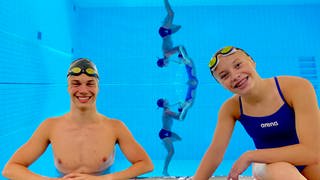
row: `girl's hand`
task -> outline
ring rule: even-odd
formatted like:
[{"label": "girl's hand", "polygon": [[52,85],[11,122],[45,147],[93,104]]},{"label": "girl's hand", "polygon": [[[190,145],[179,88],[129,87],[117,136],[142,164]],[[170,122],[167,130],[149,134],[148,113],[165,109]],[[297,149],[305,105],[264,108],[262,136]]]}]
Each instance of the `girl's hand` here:
[{"label": "girl's hand", "polygon": [[249,153],[244,153],[233,165],[231,169],[227,178],[227,180],[237,180],[239,179],[239,175],[240,175],[250,166],[251,162],[247,155]]}]

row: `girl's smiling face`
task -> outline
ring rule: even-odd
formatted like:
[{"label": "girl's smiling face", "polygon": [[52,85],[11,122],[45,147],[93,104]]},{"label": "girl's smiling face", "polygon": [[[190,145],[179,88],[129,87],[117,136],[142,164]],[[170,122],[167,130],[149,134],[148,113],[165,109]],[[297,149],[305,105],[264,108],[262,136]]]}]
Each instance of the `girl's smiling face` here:
[{"label": "girl's smiling face", "polygon": [[220,54],[216,57],[220,60],[216,67],[213,71],[212,73],[219,83],[221,83],[225,88],[234,93],[238,94],[242,94],[246,92],[253,86],[253,80],[255,76],[257,73],[255,67],[255,62],[246,54],[240,50],[238,50],[233,53],[228,55],[224,55]]}]

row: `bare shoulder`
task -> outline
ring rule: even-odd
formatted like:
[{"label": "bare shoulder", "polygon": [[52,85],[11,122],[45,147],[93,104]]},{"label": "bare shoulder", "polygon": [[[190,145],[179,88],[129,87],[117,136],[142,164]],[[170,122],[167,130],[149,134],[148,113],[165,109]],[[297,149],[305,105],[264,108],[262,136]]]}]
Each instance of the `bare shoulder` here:
[{"label": "bare shoulder", "polygon": [[304,78],[299,77],[295,76],[279,76],[278,79],[280,87],[281,90],[284,96],[288,103],[292,105],[292,104],[293,99],[304,99],[304,97],[309,96],[314,96],[315,92],[313,86],[310,81]]},{"label": "bare shoulder", "polygon": [[109,127],[111,127],[115,130],[119,130],[125,128],[126,128],[125,122],[124,124],[121,120],[107,117],[102,115],[103,119],[103,123]]},{"label": "bare shoulder", "polygon": [[52,117],[50,118],[45,119],[42,123],[41,121],[41,124],[38,126],[47,130],[52,129],[58,121],[61,121],[61,117]]},{"label": "bare shoulder", "polygon": [[51,138],[53,133],[54,135],[56,124],[64,118],[60,117],[54,117],[52,118],[48,118],[41,122],[40,124],[35,131],[34,131],[32,136],[28,142],[29,146],[30,144],[32,148],[36,146],[40,148],[40,147],[44,148],[48,145]]},{"label": "bare shoulder", "polygon": [[284,94],[292,94],[301,92],[302,93],[303,91],[313,89],[313,86],[310,81],[304,78],[295,76],[279,76],[278,79],[280,86],[281,90],[284,91]]},{"label": "bare shoulder", "polygon": [[280,84],[280,85],[289,86],[295,86],[300,85],[298,86],[305,85],[311,85],[311,83],[306,79],[301,77],[295,76],[281,76],[277,77]]},{"label": "bare shoulder", "polygon": [[104,117],[104,123],[109,127],[111,127],[114,134],[116,138],[119,143],[119,144],[123,144],[123,142],[128,143],[128,141],[134,142],[135,141],[133,136],[131,132],[125,123],[122,121],[121,120],[112,118]]},{"label": "bare shoulder", "polygon": [[53,127],[60,123],[66,122],[64,121],[67,119],[67,115],[61,115],[63,116],[52,117],[48,118],[41,123],[41,125],[48,126],[52,128]]},{"label": "bare shoulder", "polygon": [[37,131],[40,131],[44,133],[49,135],[56,126],[57,124],[61,122],[65,119],[64,116],[60,116],[58,117],[51,117],[46,119],[42,122],[40,124],[38,127]]},{"label": "bare shoulder", "polygon": [[56,117],[52,117],[48,118],[41,123],[53,125],[54,124],[60,121],[63,121],[64,118],[65,120],[64,116],[60,116]]},{"label": "bare shoulder", "polygon": [[221,115],[232,117],[234,118],[232,119],[238,119],[240,116],[240,108],[239,99],[239,95],[235,95],[225,101],[221,107],[219,113]]}]

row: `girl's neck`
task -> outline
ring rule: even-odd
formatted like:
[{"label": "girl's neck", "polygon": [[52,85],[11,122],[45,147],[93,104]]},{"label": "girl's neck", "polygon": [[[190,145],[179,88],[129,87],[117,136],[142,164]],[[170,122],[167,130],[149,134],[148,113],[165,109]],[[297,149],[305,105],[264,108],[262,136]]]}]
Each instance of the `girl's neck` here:
[{"label": "girl's neck", "polygon": [[240,96],[248,103],[251,104],[256,104],[260,102],[264,101],[264,100],[269,98],[268,96],[269,92],[272,92],[273,86],[272,82],[273,83],[271,79],[263,79],[259,78],[261,79],[257,80],[254,86],[250,92],[245,95]]}]

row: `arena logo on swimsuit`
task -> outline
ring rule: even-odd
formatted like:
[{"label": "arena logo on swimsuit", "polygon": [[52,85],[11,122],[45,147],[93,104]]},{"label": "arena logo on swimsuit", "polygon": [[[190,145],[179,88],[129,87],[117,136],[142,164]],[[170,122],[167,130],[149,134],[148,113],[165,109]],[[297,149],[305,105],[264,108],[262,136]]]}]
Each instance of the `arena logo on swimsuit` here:
[{"label": "arena logo on swimsuit", "polygon": [[279,125],[277,121],[273,121],[275,122],[265,123],[263,123],[260,125],[262,129],[263,128],[274,127]]}]

